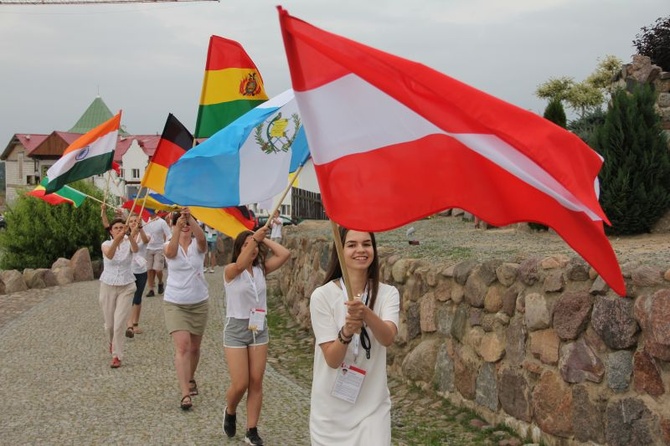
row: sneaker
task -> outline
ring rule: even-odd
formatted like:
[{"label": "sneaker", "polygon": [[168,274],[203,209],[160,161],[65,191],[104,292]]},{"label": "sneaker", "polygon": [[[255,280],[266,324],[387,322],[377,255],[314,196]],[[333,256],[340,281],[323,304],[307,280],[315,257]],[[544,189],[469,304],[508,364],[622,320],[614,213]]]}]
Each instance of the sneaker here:
[{"label": "sneaker", "polygon": [[164,286],[163,283],[159,283],[158,286],[158,294],[163,294],[164,290]]},{"label": "sneaker", "polygon": [[230,438],[234,437],[236,433],[236,414],[231,414],[233,415],[227,413],[227,405],[224,409],[223,428],[224,433]]},{"label": "sneaker", "polygon": [[114,356],[110,365],[111,368],[117,368],[121,367],[121,362],[119,358]]},{"label": "sneaker", "polygon": [[[154,297],[155,295],[154,290],[152,289],[150,289],[148,293],[147,292],[146,297]],[[160,288],[160,285],[159,286]]]},{"label": "sneaker", "polygon": [[210,273],[214,273],[215,272],[213,268],[209,268],[208,271]]},{"label": "sneaker", "polygon": [[255,428],[252,428],[248,429],[245,435],[245,443],[252,445],[263,446],[263,441],[259,435],[258,434],[257,428],[253,427]]}]

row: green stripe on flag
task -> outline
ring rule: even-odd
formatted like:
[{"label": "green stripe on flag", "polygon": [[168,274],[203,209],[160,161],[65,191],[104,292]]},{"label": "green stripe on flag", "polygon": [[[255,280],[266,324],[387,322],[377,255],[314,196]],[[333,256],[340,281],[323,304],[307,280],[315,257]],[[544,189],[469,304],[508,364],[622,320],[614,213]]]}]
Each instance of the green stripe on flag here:
[{"label": "green stripe on flag", "polygon": [[59,176],[50,180],[47,186],[45,186],[47,191],[56,191],[66,185],[75,181],[93,176],[111,169],[114,154],[114,150],[98,156],[93,157],[82,160],[73,165],[71,169]]},{"label": "green stripe on flag", "polygon": [[208,105],[200,105],[198,113],[195,135],[196,138],[208,138],[250,110],[263,103],[265,99],[261,100],[240,100]]}]

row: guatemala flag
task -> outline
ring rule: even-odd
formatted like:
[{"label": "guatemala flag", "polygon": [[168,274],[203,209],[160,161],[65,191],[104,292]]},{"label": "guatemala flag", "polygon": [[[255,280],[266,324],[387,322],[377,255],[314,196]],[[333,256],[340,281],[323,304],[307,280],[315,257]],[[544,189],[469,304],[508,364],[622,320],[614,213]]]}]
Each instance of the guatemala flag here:
[{"label": "guatemala flag", "polygon": [[205,141],[185,153],[169,168],[165,184],[164,197],[183,206],[226,207],[250,204],[267,200],[282,192],[288,186],[288,175],[304,164],[309,157],[307,142],[293,91],[287,91],[261,104],[240,117]]}]

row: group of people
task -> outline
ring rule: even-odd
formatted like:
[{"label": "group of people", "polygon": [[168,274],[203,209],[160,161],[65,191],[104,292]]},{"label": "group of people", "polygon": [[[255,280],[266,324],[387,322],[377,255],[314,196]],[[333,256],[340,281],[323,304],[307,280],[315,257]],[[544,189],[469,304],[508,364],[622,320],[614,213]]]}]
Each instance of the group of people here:
[{"label": "group of people", "polygon": [[[395,340],[399,319],[399,292],[394,287],[381,283],[375,234],[340,228],[338,235],[343,248],[341,261],[334,244],[325,282],[311,294],[310,307],[312,326],[315,337],[314,371],[311,395],[310,432],[313,445],[391,444],[390,398],[386,372],[386,348]],[[226,308],[223,343],[230,379],[223,416],[223,430],[226,436],[235,437],[237,430],[237,411],[246,393],[246,430],[244,438],[247,444],[264,445],[258,429],[263,397],[263,380],[268,356],[267,295],[266,276],[286,263],[292,254],[274,237],[268,237],[269,226],[243,232],[234,239],[231,262],[223,268]],[[163,306],[167,330],[172,339],[175,351],[174,361],[180,393],[180,408],[187,411],[193,407],[193,397],[200,393],[195,377],[200,357],[200,347],[208,319],[208,284],[204,276],[213,263],[204,261],[208,251],[208,237],[187,208],[171,215],[170,235],[164,235],[162,247],[168,271],[164,292]],[[146,258],[145,268],[153,267],[148,252],[155,232],[149,233],[138,217],[130,216],[127,224],[121,219],[114,219],[109,226],[110,240],[103,242],[104,270],[101,276],[100,300],[112,357],[112,367],[120,367],[123,353],[124,323],[130,321],[126,329],[136,331],[142,292],[137,307],[137,318],[129,311],[140,287],[138,275],[143,262],[134,262],[138,258]],[[162,276],[155,274],[161,292]],[[147,250],[147,257],[141,255],[141,245]],[[345,277],[351,292],[346,292]],[[154,282],[148,277],[151,291]]]}]

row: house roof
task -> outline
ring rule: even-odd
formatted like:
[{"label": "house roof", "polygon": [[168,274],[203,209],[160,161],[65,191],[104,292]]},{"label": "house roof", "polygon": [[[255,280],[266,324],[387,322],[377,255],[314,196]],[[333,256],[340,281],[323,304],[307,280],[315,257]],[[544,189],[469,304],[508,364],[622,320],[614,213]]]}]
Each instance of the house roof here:
[{"label": "house roof", "polygon": [[0,160],[5,160],[10,154],[15,147],[20,144],[26,149],[28,155],[40,144],[50,135],[44,134],[15,134],[10,140],[8,144],[0,156]]},{"label": "house roof", "polygon": [[[74,133],[84,134],[113,117],[114,115],[99,95],[92,102],[72,128],[67,132]],[[120,135],[127,135],[127,132],[122,128],[118,130]]]}]

